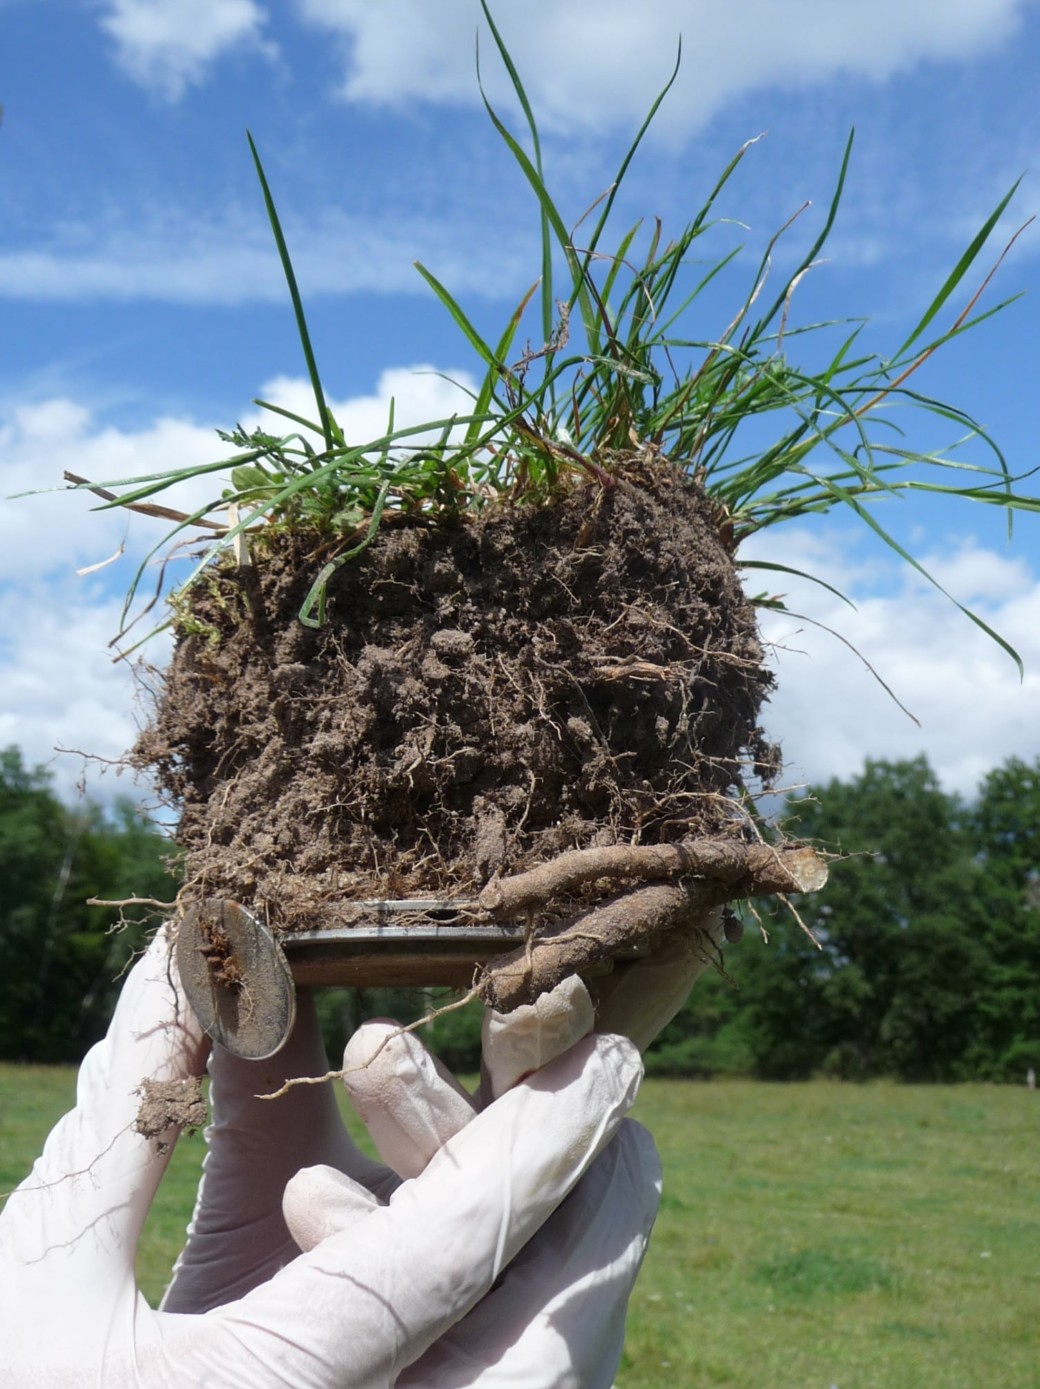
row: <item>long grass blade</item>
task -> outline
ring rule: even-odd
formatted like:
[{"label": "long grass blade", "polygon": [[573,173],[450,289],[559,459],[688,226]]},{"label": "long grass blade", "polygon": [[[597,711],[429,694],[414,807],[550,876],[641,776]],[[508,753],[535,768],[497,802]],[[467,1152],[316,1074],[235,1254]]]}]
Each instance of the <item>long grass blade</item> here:
[{"label": "long grass blade", "polygon": [[895,361],[902,359],[912,344],[918,340],[941,310],[975,261],[1016,192],[1021,182],[1020,178],[1013,185],[984,223],[950,273],[909,336],[895,354]]},{"label": "long grass blade", "polygon": [[773,561],[759,561],[740,558],[737,562],[737,567],[742,570],[755,570],[779,573],[803,579],[823,588],[854,610],[856,606],[849,598],[838,589],[821,578],[803,570]]},{"label": "long grass blade", "polygon": [[[494,22],[487,0],[480,0],[483,13],[524,115],[531,135],[535,169],[540,183],[544,187],[544,180],[539,131],[522,80]],[[551,229],[544,207],[540,206],[542,332],[544,341],[549,343],[553,332],[555,305],[553,293],[552,240]],[[477,76],[480,83],[479,44],[478,39],[477,54]]]},{"label": "long grass blade", "polygon": [[321,423],[321,430],[328,450],[344,440],[329,411],[321,381],[306,319],[303,304],[287,244],[273,198],[259,154],[251,133],[247,131],[247,138],[260,184],[269,221],[273,232],[296,321],[297,329]]},{"label": "long grass blade", "polygon": [[420,261],[414,261],[413,265],[446,309],[467,340],[488,367],[497,370],[503,365],[473,325],[459,304],[438,279]]}]

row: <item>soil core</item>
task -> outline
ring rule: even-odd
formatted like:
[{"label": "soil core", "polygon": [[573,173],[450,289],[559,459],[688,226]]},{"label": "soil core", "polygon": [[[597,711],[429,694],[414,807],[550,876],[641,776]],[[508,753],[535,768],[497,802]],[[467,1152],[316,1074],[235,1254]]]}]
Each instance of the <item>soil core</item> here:
[{"label": "soil core", "polygon": [[518,873],[574,849],[675,844],[695,838],[740,836],[745,817],[734,800],[747,774],[767,782],[780,761],[758,726],[760,706],[771,687],[751,605],[741,588],[714,502],[670,464],[631,459],[608,488],[583,480],[547,505],[489,506],[454,518],[394,515],[365,552],[341,565],[329,579],[324,626],[305,627],[297,616],[318,570],[336,551],[316,535],[277,527],[250,537],[251,562],[212,564],[177,603],[175,651],[150,724],[134,747],[133,762],[148,768],[180,815],[178,838],[186,853],[187,898],[233,898],[283,931],[349,926],[364,899],[474,896],[494,878]]}]

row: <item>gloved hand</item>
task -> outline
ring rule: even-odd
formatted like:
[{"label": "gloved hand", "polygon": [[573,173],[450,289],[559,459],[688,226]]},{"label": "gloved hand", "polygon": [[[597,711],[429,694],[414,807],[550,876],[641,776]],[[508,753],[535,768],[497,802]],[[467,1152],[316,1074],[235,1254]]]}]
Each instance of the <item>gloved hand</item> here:
[{"label": "gloved hand", "polygon": [[342,1129],[329,1086],[298,1086],[274,1101],[260,1100],[292,1075],[319,1075],[325,1067],[316,1025],[305,998],[292,1039],[267,1062],[243,1062],[217,1047],[211,1060],[213,1119],[199,1197],[188,1240],[161,1310],[152,1311],[134,1285],[134,1253],[145,1216],[169,1156],[134,1130],[142,1081],[177,1082],[202,1073],[208,1046],[187,1006],[161,936],[128,978],[107,1037],[83,1061],[75,1109],[52,1131],[39,1162],[0,1215],[0,1382],[12,1386],[222,1386],[352,1389],[359,1386],[609,1385],[619,1357],[625,1307],[656,1211],[660,1173],[651,1140],[639,1126],[623,1122],[642,1070],[634,1047],[622,1037],[585,1035],[592,1013],[576,980],[490,1033],[484,1056],[491,1101],[481,1113],[412,1036],[393,1036],[393,1026],[362,1028],[344,1057],[347,1084],[390,1168],[364,1158]]}]

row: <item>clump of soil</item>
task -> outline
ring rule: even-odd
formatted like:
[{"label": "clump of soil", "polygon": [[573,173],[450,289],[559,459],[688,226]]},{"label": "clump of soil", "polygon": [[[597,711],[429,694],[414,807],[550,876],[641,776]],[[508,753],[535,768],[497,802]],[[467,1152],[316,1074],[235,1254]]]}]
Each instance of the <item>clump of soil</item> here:
[{"label": "clump of soil", "polygon": [[156,1152],[161,1155],[167,1152],[178,1134],[183,1131],[193,1132],[205,1126],[208,1115],[199,1077],[188,1077],[177,1080],[161,1082],[149,1079],[144,1080],[140,1088],[141,1102],[134,1125],[135,1131],[153,1142]]},{"label": "clump of soil", "polygon": [[459,897],[478,891],[495,875],[515,873],[577,847],[666,844],[735,832],[734,792],[748,771],[767,781],[779,758],[758,727],[759,710],[772,680],[712,502],[673,466],[632,460],[609,489],[583,481],[546,506],[490,506],[453,520],[394,517],[368,549],[339,568],[328,583],[327,623],[317,631],[301,625],[297,613],[328,552],[314,535],[274,530],[253,545],[253,564],[216,566],[190,588],[177,617],[177,646],[150,725],[135,745],[133,761],[149,768],[178,809],[191,896],[232,897],[286,930],[350,924],[352,900],[417,896]]}]

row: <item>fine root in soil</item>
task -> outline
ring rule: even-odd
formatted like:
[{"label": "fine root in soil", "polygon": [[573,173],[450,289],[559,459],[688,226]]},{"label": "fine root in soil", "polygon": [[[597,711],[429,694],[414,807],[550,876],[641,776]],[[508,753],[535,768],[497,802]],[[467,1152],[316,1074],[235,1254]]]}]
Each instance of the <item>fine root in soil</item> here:
[{"label": "fine root in soil", "polygon": [[[620,885],[693,878],[707,862],[749,849],[748,816],[739,803],[746,776],[768,782],[780,762],[757,722],[773,676],[764,668],[753,608],[742,592],[714,502],[669,464],[633,458],[618,464],[614,487],[581,481],[544,506],[500,506],[434,523],[419,516],[389,518],[371,547],[331,575],[324,627],[304,627],[297,616],[316,572],[335,551],[312,535],[276,530],[251,539],[251,563],[212,566],[178,603],[175,656],[132,760],[149,769],[180,816],[177,838],[185,851],[186,901],[210,897],[236,900],[281,931],[353,925],[362,900],[413,897],[480,898],[479,920],[538,910],[548,927],[584,912]],[[608,854],[572,870],[574,850]]]}]

